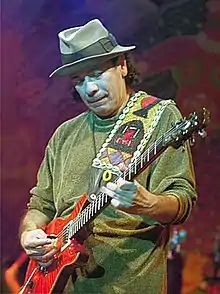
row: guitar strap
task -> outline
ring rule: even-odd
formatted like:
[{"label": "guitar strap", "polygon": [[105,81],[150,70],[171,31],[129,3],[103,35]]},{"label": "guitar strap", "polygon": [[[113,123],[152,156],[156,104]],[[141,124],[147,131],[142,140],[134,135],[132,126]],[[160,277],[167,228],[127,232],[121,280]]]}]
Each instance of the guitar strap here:
[{"label": "guitar strap", "polygon": [[119,165],[124,164],[127,166],[135,160],[143,151],[159,121],[162,114],[167,105],[176,103],[172,100],[163,100],[149,95],[144,92],[140,91],[131,97],[121,113],[112,130],[104,143],[94,159],[92,165],[93,167],[105,170],[109,170],[114,174],[120,176],[121,173]]},{"label": "guitar strap", "polygon": [[[122,112],[119,116],[112,130],[99,151],[93,161],[92,166],[99,169],[93,174],[95,181],[91,180],[91,189],[89,188],[87,193],[88,199],[92,201],[94,200],[93,196],[96,196],[94,186],[96,187],[96,179],[99,178],[99,171],[102,177],[102,180],[107,181],[111,179],[104,178],[104,174],[114,174],[117,176],[121,176],[120,166],[123,162],[127,167],[137,157],[138,157],[145,147],[159,121],[160,118],[166,106],[174,102],[171,100],[162,100],[149,95],[144,92],[138,92],[131,97]],[[92,249],[90,249],[90,263],[87,263],[86,267],[78,269],[82,275],[88,278],[96,278],[102,277],[105,270],[103,267],[97,264],[93,256]],[[99,180],[98,182],[98,188],[99,186]]]}]

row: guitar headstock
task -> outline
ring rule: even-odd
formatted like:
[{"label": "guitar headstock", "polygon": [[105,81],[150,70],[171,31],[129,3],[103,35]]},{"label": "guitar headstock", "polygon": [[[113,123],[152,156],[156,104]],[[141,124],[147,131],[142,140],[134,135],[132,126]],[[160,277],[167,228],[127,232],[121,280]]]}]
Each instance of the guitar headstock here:
[{"label": "guitar headstock", "polygon": [[175,124],[171,129],[171,130],[164,134],[163,141],[163,145],[166,146],[171,146],[177,149],[190,138],[193,142],[195,134],[199,134],[202,138],[206,137],[205,127],[207,126],[210,120],[210,113],[207,109],[203,108],[202,109],[202,110],[198,112],[194,112],[190,114],[188,118],[184,118],[177,122]]}]

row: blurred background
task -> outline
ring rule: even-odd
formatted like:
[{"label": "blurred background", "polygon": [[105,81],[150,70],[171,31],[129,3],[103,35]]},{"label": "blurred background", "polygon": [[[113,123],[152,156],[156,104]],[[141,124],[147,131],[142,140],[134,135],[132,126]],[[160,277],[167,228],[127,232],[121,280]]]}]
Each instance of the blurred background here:
[{"label": "blurred background", "polygon": [[[219,267],[220,201],[220,123],[219,101],[220,93],[220,0],[93,0],[10,0],[1,0],[1,104],[2,108],[1,119],[1,145],[2,149],[1,168],[1,262],[3,277],[5,271],[19,258],[18,274],[25,259],[22,254],[18,239],[18,231],[20,219],[24,212],[29,198],[29,190],[35,185],[36,173],[43,156],[48,139],[59,124],[85,110],[81,101],[75,100],[71,96],[69,80],[65,78],[48,78],[49,73],[60,64],[60,59],[57,34],[60,30],[73,26],[79,26],[94,18],[99,18],[123,45],[137,45],[137,50],[132,54],[141,76],[141,89],[165,99],[170,98],[175,100],[184,116],[205,106],[211,113],[211,121],[207,129],[208,137],[203,140],[198,139],[192,151],[194,160],[199,198],[197,205],[188,221],[180,228],[187,233],[179,253],[183,259],[182,271],[182,293],[213,293],[217,290],[209,285],[213,283],[214,269]],[[0,293],[10,293],[3,285]]]}]

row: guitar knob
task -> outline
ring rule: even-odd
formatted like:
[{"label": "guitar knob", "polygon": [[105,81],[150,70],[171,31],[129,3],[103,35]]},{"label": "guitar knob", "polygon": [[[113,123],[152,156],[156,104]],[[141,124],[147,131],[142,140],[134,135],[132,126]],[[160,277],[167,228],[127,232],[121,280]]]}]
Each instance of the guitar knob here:
[{"label": "guitar knob", "polygon": [[194,146],[196,141],[194,136],[192,136],[189,140],[190,146]]},{"label": "guitar knob", "polygon": [[198,134],[203,138],[207,137],[207,132],[203,129],[201,130],[200,131],[199,129]]},{"label": "guitar knob", "polygon": [[93,193],[89,195],[89,200],[91,201],[95,201],[97,199],[97,195],[94,193]]}]

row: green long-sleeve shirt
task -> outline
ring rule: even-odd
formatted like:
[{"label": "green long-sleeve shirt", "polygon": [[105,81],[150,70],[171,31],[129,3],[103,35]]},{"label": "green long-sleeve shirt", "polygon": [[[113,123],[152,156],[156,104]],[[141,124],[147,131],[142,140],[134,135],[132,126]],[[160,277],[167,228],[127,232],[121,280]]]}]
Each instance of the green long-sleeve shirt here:
[{"label": "green long-sleeve shirt", "polygon": [[[149,218],[138,215],[131,215],[108,206],[94,221],[91,227],[92,233],[87,242],[87,247],[90,253],[88,265],[83,270],[78,272],[79,276],[72,290],[70,285],[68,293],[104,293],[108,294],[117,293],[126,293],[130,294],[141,293],[157,294],[166,292],[166,259],[167,251],[165,246],[168,228]],[[91,112],[86,112],[64,123],[57,129],[47,145],[45,156],[38,173],[37,185],[31,191],[32,196],[28,205],[28,209],[38,209],[52,219],[59,216],[66,217],[70,214],[79,198],[88,190],[88,179],[90,178],[92,161],[104,142],[118,118],[100,119]],[[181,148],[177,150],[170,147],[149,167],[136,179],[154,194],[163,195],[173,195],[179,198],[180,210],[175,222],[183,222],[187,218],[196,199],[194,172],[189,145],[187,144],[184,152]],[[171,123],[180,119],[181,115],[175,105],[171,104],[166,107],[148,145],[154,141],[171,127]]]}]

